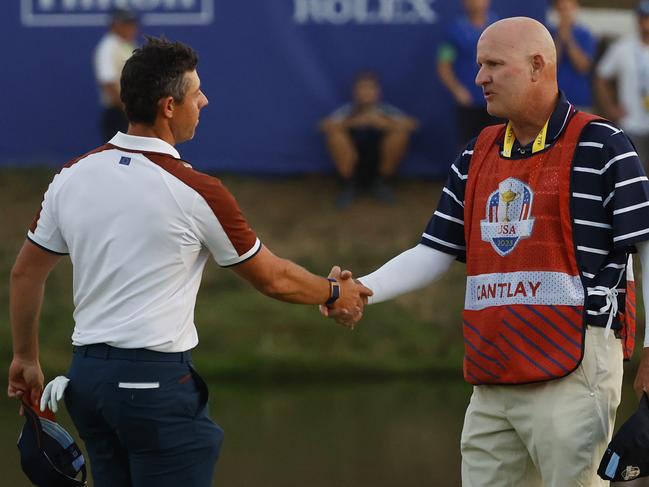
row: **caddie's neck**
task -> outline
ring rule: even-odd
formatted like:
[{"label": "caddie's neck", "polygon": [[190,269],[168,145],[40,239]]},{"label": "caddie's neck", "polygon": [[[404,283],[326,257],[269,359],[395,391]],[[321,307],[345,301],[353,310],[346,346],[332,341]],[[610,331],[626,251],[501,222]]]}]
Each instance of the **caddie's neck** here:
[{"label": "caddie's neck", "polygon": [[162,140],[175,147],[178,142],[177,142],[168,124],[157,119],[153,125],[149,125],[138,123],[129,123],[128,134],[136,136],[157,138]]},{"label": "caddie's neck", "polygon": [[547,97],[540,93],[533,104],[528,104],[520,113],[515,115],[509,120],[511,124],[516,139],[521,146],[525,146],[535,140],[549,119],[555,109],[559,99],[559,93],[555,91]]}]

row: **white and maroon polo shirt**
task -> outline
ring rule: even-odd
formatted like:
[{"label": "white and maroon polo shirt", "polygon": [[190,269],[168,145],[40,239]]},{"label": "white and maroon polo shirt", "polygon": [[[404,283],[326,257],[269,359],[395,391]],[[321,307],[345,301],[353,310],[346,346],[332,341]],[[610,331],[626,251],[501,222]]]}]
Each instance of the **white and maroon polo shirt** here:
[{"label": "white and maroon polo shirt", "polygon": [[185,351],[195,347],[198,341],[194,320],[194,307],[203,269],[210,253],[219,265],[224,267],[238,264],[254,256],[262,246],[243,216],[235,199],[220,180],[197,171],[181,159],[174,147],[159,139],[118,133],[109,143],[67,164],[54,178],[45,194],[42,206],[28,233],[28,238],[37,245],[51,252],[69,254],[73,265],[74,281],[75,326],[72,341],[75,346],[103,343],[122,348],[145,348],[165,352]]}]

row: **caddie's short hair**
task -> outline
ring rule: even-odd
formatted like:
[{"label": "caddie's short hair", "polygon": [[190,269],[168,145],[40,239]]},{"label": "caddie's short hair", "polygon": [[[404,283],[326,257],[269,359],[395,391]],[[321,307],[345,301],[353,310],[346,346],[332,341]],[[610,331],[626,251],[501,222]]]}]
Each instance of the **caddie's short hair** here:
[{"label": "caddie's short hair", "polygon": [[126,115],[130,122],[152,125],[156,119],[158,101],[162,98],[172,96],[179,104],[183,101],[187,88],[185,73],[195,70],[198,63],[198,56],[192,48],[180,42],[172,42],[164,38],[147,37],[145,45],[135,50],[133,54],[127,61],[122,71],[120,82],[120,97],[125,106]]}]

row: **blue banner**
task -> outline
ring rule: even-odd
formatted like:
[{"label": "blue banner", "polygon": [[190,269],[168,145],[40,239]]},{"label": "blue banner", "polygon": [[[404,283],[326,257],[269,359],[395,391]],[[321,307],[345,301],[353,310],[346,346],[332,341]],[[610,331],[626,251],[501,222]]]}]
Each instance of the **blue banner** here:
[{"label": "blue banner", "polygon": [[[3,3],[0,22],[4,59],[0,86],[4,101],[0,126],[0,165],[48,164],[58,166],[104,142],[99,136],[99,99],[92,68],[93,50],[105,30],[108,11],[114,7],[129,7],[140,12],[143,34],[160,35],[191,44],[200,54],[199,74],[210,104],[204,111],[194,140],[178,147],[183,157],[199,168],[222,172],[277,174],[325,172],[333,170],[317,125],[319,120],[349,99],[351,82],[358,70],[371,69],[381,76],[385,100],[417,118],[421,122],[401,170],[402,174],[444,176],[456,150],[453,101],[436,76],[436,52],[446,23],[461,12],[461,0],[16,0]],[[547,1],[494,0],[491,7],[500,17],[527,15],[544,21]]]}]

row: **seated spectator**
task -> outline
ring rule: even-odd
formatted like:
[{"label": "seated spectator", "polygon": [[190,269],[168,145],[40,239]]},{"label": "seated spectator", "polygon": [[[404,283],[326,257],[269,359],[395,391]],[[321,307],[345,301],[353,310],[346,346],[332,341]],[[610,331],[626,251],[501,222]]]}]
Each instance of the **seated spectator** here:
[{"label": "seated spectator", "polygon": [[387,182],[394,174],[407,149],[411,132],[416,128],[417,122],[397,108],[381,101],[381,88],[377,74],[370,72],[362,72],[356,78],[353,88],[353,101],[339,108],[321,122],[320,127],[325,134],[328,148],[337,170],[344,183],[344,189],[335,202],[339,208],[346,208],[362,193],[367,192],[381,201],[392,204],[396,199]]},{"label": "seated spectator", "polygon": [[567,98],[580,109],[586,111],[591,111],[593,103],[592,97],[591,80],[590,76],[597,43],[595,38],[587,28],[577,23],[576,19],[579,8],[578,0],[554,0],[554,7],[558,15],[558,26],[550,28],[557,50],[557,69],[559,87],[565,92]]}]

